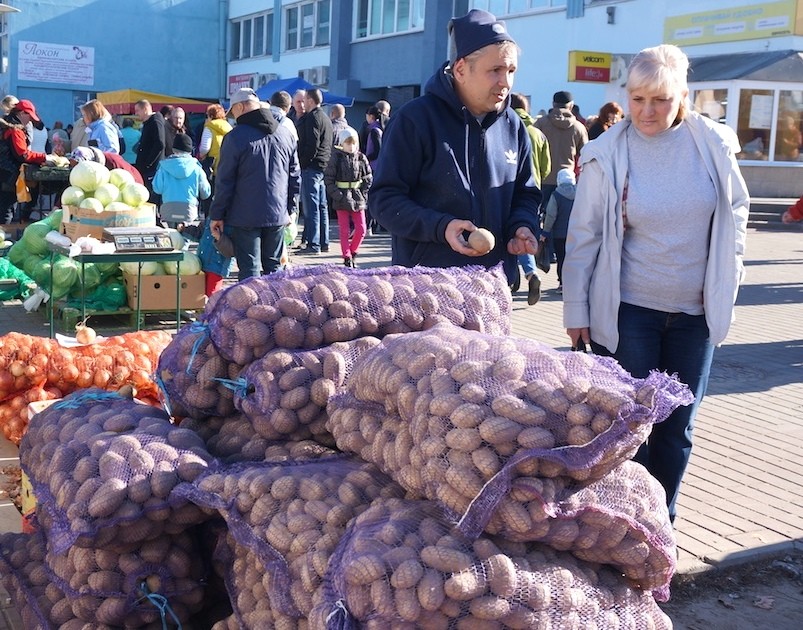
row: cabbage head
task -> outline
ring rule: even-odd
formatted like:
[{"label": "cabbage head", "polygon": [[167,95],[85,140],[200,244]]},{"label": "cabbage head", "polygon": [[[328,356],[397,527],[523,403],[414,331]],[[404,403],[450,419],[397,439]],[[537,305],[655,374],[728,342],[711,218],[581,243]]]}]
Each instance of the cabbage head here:
[{"label": "cabbage head", "polygon": [[20,240],[25,243],[29,252],[35,255],[44,255],[49,252],[45,236],[54,229],[50,225],[46,220],[40,220],[26,227]]},{"label": "cabbage head", "polygon": [[166,261],[163,263],[165,270],[168,275],[176,275],[176,267],[178,266],[180,275],[196,275],[201,273],[201,262],[199,257],[194,253],[186,251],[184,253],[184,258],[180,263],[175,261]]},{"label": "cabbage head", "polygon": [[[142,262],[142,269],[141,273],[143,276],[150,275],[164,275],[162,264],[155,261]],[[138,272],[137,270],[139,263],[135,262],[125,262],[119,264],[120,269],[127,274],[136,276]]]}]

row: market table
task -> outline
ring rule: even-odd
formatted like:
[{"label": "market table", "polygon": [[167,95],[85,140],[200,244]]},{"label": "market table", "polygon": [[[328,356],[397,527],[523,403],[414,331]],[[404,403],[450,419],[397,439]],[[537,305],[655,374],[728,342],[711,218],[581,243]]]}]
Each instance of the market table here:
[{"label": "market table", "polygon": [[[140,289],[142,274],[142,264],[146,262],[181,262],[184,257],[184,252],[179,250],[148,252],[118,252],[103,254],[78,254],[72,258],[81,265],[81,317],[84,322],[86,318],[85,289],[85,263],[137,263],[137,288],[135,313],[136,317],[136,331],[140,330],[141,306],[141,293]],[[181,326],[181,298],[180,265],[176,265],[176,329],[179,330]],[[50,286],[53,287],[53,259],[55,254],[69,255],[68,248],[48,242],[48,247],[50,251]],[[48,302],[49,337],[54,338],[54,301],[52,297]]]}]

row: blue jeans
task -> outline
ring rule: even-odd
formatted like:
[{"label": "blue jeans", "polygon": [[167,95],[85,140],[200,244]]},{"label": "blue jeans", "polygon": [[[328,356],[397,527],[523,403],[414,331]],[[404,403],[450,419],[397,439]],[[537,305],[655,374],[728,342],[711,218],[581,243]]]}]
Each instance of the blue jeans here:
[{"label": "blue jeans", "polygon": [[323,247],[329,247],[329,220],[323,171],[311,168],[302,170],[301,181],[301,194],[304,210],[304,234],[306,234],[308,247],[318,251]]},{"label": "blue jeans", "polygon": [[535,258],[532,254],[524,254],[522,255],[518,255],[518,262],[521,266],[525,276],[536,273]]},{"label": "blue jeans", "polygon": [[269,274],[281,268],[281,257],[284,245],[284,226],[274,226],[257,228],[231,227],[231,235],[238,267],[238,280],[242,281],[247,278],[260,275],[260,263],[262,274]]},{"label": "blue jeans", "polygon": [[[681,313],[667,313],[623,303],[619,307],[618,327],[620,338],[618,348],[612,356],[636,378],[644,378],[654,369],[677,375],[680,381],[688,385],[696,398],[692,405],[678,408],[665,421],[655,424],[647,441],[641,446],[634,459],[643,465],[661,484],[666,492],[670,518],[674,521],[680,485],[690,457],[695,416],[707,388],[714,348],[709,339],[709,333],[704,315],[694,316]],[[592,341],[592,350],[598,354],[611,355],[606,349]]]}]

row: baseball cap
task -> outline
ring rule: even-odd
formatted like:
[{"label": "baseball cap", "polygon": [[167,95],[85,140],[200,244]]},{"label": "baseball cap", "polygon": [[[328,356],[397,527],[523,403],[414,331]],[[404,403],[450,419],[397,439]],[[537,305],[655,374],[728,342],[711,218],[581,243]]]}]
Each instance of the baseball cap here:
[{"label": "baseball cap", "polygon": [[570,91],[559,91],[553,94],[553,103],[556,105],[565,105],[573,101],[573,97]]},{"label": "baseball cap", "polygon": [[230,113],[233,106],[238,103],[248,102],[259,103],[259,98],[252,88],[240,88],[231,96],[229,109],[226,113],[227,117]]},{"label": "baseball cap", "polygon": [[450,60],[455,61],[491,44],[506,41],[515,41],[508,33],[504,22],[497,20],[494,15],[486,11],[478,9],[473,9],[464,16],[450,20],[448,27],[448,32],[451,39],[452,50]]},{"label": "baseball cap", "polygon": [[36,122],[41,122],[41,121],[32,102],[26,99],[22,99],[16,103],[13,107],[13,111],[17,112],[21,112],[29,114],[32,120]]}]

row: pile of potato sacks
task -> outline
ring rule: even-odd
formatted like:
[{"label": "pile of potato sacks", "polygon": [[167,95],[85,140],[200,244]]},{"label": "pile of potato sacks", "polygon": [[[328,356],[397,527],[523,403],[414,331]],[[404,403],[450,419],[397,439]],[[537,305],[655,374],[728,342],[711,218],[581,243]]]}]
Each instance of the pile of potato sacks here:
[{"label": "pile of potato sacks", "polygon": [[[640,466],[629,461],[653,424],[692,399],[686,388],[664,373],[635,380],[610,359],[556,351],[535,342],[510,336],[511,296],[500,268],[350,270],[337,267],[299,268],[237,283],[210,300],[201,323],[183,327],[160,357],[156,378],[178,427],[140,418],[125,423],[106,401],[79,401],[59,412],[99,418],[97,433],[62,417],[34,420],[24,441],[33,446],[21,463],[36,471],[46,504],[63,510],[41,509],[44,538],[2,540],[3,561],[30,584],[41,609],[40,627],[143,627],[164,621],[191,627],[199,608],[197,583],[223,579],[230,611],[215,618],[214,628],[671,628],[655,601],[667,598],[675,560],[674,540],[661,488]],[[200,574],[194,561],[202,556],[215,575]],[[100,591],[117,597],[102,612]],[[69,626],[71,616],[93,625]],[[45,470],[61,473],[51,482]]]}]

